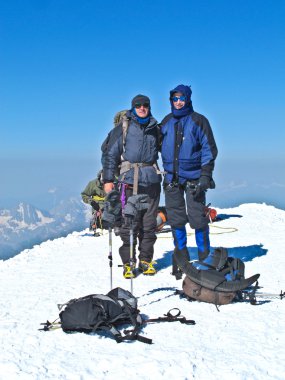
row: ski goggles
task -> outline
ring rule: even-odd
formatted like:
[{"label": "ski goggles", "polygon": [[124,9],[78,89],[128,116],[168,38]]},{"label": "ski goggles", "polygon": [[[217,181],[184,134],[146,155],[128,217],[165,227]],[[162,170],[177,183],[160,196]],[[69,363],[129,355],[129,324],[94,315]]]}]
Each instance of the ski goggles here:
[{"label": "ski goggles", "polygon": [[186,100],[186,96],[178,96],[180,97],[176,96],[174,97],[172,97],[172,101],[175,102],[177,102],[179,100],[183,102],[187,101]]},{"label": "ski goggles", "polygon": [[136,109],[138,109],[142,107],[147,108],[149,108],[150,104],[148,103],[136,103],[135,106]]}]

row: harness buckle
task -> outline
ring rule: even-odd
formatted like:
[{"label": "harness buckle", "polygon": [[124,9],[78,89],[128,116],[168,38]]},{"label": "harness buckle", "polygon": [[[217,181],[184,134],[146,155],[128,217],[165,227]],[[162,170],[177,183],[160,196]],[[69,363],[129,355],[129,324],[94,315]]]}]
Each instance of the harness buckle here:
[{"label": "harness buckle", "polygon": [[172,188],[179,186],[178,185],[178,183],[176,182],[172,182],[168,184],[167,187]]},{"label": "harness buckle", "polygon": [[191,194],[195,194],[197,190],[197,182],[191,181],[187,181],[186,184],[186,189],[190,191]]}]

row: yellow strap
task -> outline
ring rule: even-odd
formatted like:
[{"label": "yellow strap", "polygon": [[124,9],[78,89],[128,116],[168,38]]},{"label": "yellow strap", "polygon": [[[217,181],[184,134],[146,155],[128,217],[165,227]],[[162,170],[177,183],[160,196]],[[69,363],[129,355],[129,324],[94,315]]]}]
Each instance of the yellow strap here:
[{"label": "yellow strap", "polygon": [[93,198],[92,199],[96,201],[104,201],[105,199],[105,197],[101,197],[96,195],[91,197]]}]

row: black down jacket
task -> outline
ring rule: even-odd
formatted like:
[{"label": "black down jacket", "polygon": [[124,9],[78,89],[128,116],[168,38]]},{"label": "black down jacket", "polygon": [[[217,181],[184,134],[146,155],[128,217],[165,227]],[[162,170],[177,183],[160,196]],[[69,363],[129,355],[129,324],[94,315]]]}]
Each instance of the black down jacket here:
[{"label": "black down jacket", "polygon": [[[142,186],[150,186],[149,185],[161,182],[161,176],[152,165],[155,164],[158,158],[159,134],[159,130],[157,126],[157,121],[151,116],[148,124],[146,125],[139,124],[134,115],[129,110],[127,116],[129,120],[127,132],[125,140],[125,144],[123,147],[123,132],[122,125],[120,124],[110,131],[101,148],[102,150],[103,180],[105,182],[114,182],[115,176],[118,172],[118,167],[121,165],[122,161],[127,161],[131,163],[140,163],[145,164],[139,168],[139,185]],[[119,176],[119,181],[129,184],[133,184],[134,169],[132,168],[125,173]]]}]

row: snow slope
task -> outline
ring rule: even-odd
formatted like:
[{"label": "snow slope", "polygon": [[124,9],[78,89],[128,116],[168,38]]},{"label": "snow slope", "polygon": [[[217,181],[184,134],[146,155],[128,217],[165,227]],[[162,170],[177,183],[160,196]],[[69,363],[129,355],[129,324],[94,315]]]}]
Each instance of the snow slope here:
[{"label": "snow slope", "polygon": [[[157,276],[149,277],[141,275],[134,280],[134,293],[138,298],[139,307],[144,316],[155,317],[161,316],[173,307],[178,307],[185,317],[196,320],[196,326],[187,326],[177,322],[147,325],[143,330],[142,334],[153,339],[154,345],[148,345],[138,342],[123,343],[119,344],[105,335],[65,334],[61,329],[49,332],[39,332],[40,322],[57,319],[58,314],[57,303],[63,303],[73,298],[93,293],[108,293],[110,285],[110,275],[108,261],[108,234],[94,238],[87,230],[52,241],[48,241],[9,260],[0,262],[0,350],[0,379],[151,379],[257,379],[285,379],[285,300],[265,300],[255,307],[245,302],[220,307],[219,313],[213,305],[189,301],[174,294],[175,289],[181,289],[181,280],[177,281],[170,275],[171,267],[172,240],[169,234],[161,234],[155,246],[155,255],[158,271]],[[246,204],[235,208],[218,210],[223,219],[211,225],[211,245],[228,247],[230,254],[246,260],[246,276],[261,272],[260,284],[264,291],[278,293],[284,286],[285,211],[262,204]],[[120,238],[113,236],[113,284],[130,290],[130,282],[122,277],[122,268],[117,268],[120,261],[117,251],[120,244]],[[189,230],[188,246],[192,260],[197,258],[193,233]]]}]

